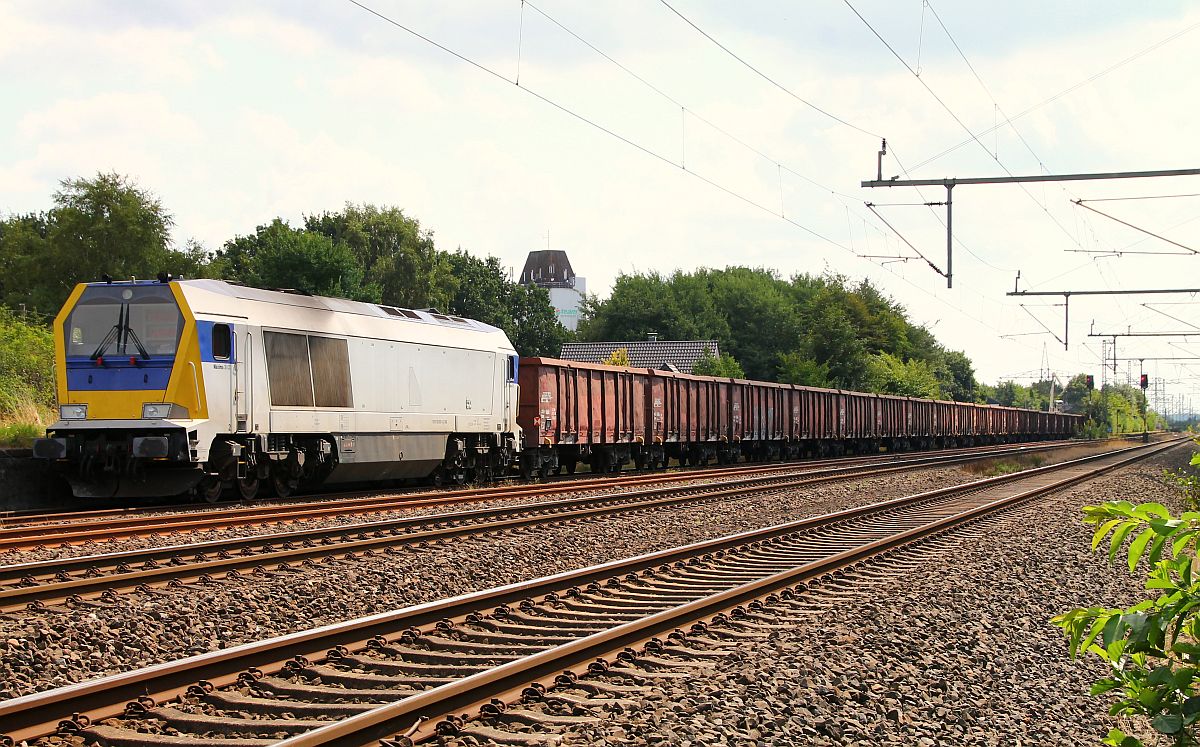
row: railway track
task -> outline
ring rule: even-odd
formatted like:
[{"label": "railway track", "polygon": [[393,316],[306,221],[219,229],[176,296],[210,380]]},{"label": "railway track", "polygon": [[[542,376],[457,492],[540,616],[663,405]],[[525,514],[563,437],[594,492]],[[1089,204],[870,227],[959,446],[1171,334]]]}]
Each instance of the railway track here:
[{"label": "railway track", "polygon": [[484,712],[494,718],[565,724],[578,717],[530,707],[511,709],[506,705],[520,698],[534,702],[617,704],[637,689],[613,681],[636,666],[644,679],[673,661],[704,659],[706,644],[724,620],[756,617],[760,599],[802,593],[813,580],[883,555],[1183,443],[1181,439],[1066,462],[661,551],[214,652],[0,703],[0,721],[9,741],[33,739],[59,732],[116,747],[251,747],[279,743],[292,746],[402,744],[465,728],[461,716]]},{"label": "railway track", "polygon": [[45,514],[0,520],[0,552],[54,545],[78,545],[152,534],[185,534],[263,524],[283,524],[349,514],[364,514],[501,499],[520,499],[578,492],[685,482],[707,479],[803,472],[878,464],[912,465],[948,463],[1018,454],[1032,454],[1097,443],[1068,441],[1039,444],[1012,445],[911,454],[766,465],[750,465],[664,474],[640,474],[623,477],[557,481],[549,484],[506,486],[368,497],[192,511],[184,513],[146,515],[142,509],[81,512],[77,514]]},{"label": "railway track", "polygon": [[849,465],[802,472],[759,474],[739,479],[708,483],[694,482],[556,500],[300,530],[95,555],[0,566],[0,612],[54,606],[81,607],[95,600],[102,604],[114,603],[121,592],[210,584],[222,579],[289,570],[299,564],[312,565],[327,559],[361,556],[469,536],[478,536],[542,524],[578,521],[618,513],[649,511],[677,506],[736,499],[766,492],[795,489],[840,480],[886,475],[920,468],[960,463],[980,458],[970,453],[915,458],[876,466]]}]

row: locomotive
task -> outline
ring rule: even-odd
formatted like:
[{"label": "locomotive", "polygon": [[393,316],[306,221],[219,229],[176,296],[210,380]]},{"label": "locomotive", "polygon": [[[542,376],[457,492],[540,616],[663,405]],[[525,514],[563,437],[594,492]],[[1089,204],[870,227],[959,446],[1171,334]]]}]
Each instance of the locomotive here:
[{"label": "locomotive", "polygon": [[503,330],[460,316],[245,286],[212,279],[160,279],[88,283],[76,286],[54,323],[59,418],[34,445],[34,456],[53,462],[69,481],[76,496],[131,498],[189,493],[214,502],[228,491],[250,500],[266,490],[285,497],[301,487],[406,480],[463,484],[520,472],[526,478],[574,471],[581,462],[602,473],[633,463],[639,468],[664,468],[673,458],[681,464],[777,459],[1070,437],[1078,427],[1079,416],[580,363],[540,358],[520,359]]},{"label": "locomotive", "polygon": [[508,472],[518,451],[516,353],[503,330],[462,317],[347,300],[252,288],[216,280],[177,280],[162,276],[159,280],[78,284],[54,322],[60,418],[34,446],[34,455],[59,463],[76,496],[111,497],[164,496],[190,492],[214,501],[228,488],[250,500],[266,485],[284,497],[300,486],[419,478],[463,482]]}]

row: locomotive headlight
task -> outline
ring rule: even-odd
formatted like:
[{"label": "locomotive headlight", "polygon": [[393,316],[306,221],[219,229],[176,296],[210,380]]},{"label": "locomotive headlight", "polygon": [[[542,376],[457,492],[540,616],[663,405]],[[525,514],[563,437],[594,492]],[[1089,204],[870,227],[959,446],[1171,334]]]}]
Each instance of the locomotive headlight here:
[{"label": "locomotive headlight", "polygon": [[170,416],[171,406],[169,403],[147,403],[143,405],[142,416],[145,419],[165,419]]},{"label": "locomotive headlight", "polygon": [[145,403],[143,406],[142,415],[143,419],[187,419],[189,415],[187,408],[179,405],[168,403]]},{"label": "locomotive headlight", "polygon": [[60,418],[63,420],[79,420],[87,418],[88,407],[85,403],[78,405],[66,405],[60,406]]}]

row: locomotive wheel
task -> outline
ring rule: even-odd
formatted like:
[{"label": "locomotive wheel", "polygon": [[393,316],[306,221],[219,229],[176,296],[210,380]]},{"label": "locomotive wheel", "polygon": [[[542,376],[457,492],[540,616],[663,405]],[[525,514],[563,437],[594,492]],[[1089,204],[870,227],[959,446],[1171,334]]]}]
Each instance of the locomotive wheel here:
[{"label": "locomotive wheel", "polygon": [[218,477],[205,477],[197,487],[197,494],[205,501],[209,503],[215,503],[219,501],[222,495],[223,489],[223,483]]},{"label": "locomotive wheel", "polygon": [[277,497],[282,498],[288,498],[295,492],[296,488],[291,479],[281,470],[272,470],[271,481],[272,487]]},{"label": "locomotive wheel", "polygon": [[244,478],[239,478],[237,481],[238,492],[242,499],[247,501],[251,501],[256,499],[258,495],[260,486],[260,481],[257,475],[251,475]]}]

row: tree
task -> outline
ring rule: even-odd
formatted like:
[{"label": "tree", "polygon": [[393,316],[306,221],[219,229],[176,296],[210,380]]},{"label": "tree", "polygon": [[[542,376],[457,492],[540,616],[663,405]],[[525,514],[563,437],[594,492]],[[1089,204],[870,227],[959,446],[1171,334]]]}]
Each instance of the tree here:
[{"label": "tree", "polygon": [[291,227],[281,219],[276,218],[270,224],[258,227],[253,235],[239,236],[228,242],[218,254],[217,262],[225,276],[255,287],[293,289],[316,295],[324,295],[378,302],[379,288],[376,284],[362,285],[363,269],[350,249],[345,244],[336,244],[327,237],[317,233]]},{"label": "tree", "polygon": [[693,367],[693,373],[697,375],[710,376],[725,378],[746,378],[746,375],[739,363],[728,353],[723,353],[719,356],[714,356],[710,348],[704,347],[700,356]]},{"label": "tree", "polygon": [[977,384],[970,359],[962,351],[946,351],[942,357],[940,364],[933,369],[944,397],[961,402],[974,402]]},{"label": "tree", "polygon": [[888,353],[881,353],[868,357],[866,379],[869,391],[905,396],[933,399],[941,398],[941,391],[936,377],[928,364],[923,361],[913,360],[906,362]]},{"label": "tree", "polygon": [[309,216],[305,217],[305,230],[326,236],[335,246],[347,248],[356,259],[368,284],[378,286],[378,292],[367,292],[368,297],[377,295],[382,303],[409,308],[448,308],[454,291],[454,283],[448,255],[435,247],[432,232],[421,228],[419,222],[395,207],[378,207],[369,204],[357,205],[348,203],[341,212]]},{"label": "tree", "polygon": [[863,344],[843,311],[833,304],[820,304],[813,309],[807,320],[808,335],[806,349],[801,351],[826,368],[828,381],[831,386],[847,389],[861,389],[866,379],[866,355]]},{"label": "tree", "polygon": [[[1146,717],[1152,729],[1177,746],[1200,744],[1200,574],[1196,574],[1200,518],[1195,506],[1174,518],[1162,504],[1115,501],[1084,508],[1085,523],[1096,526],[1092,543],[1093,551],[1108,538],[1108,560],[1114,564],[1122,554],[1131,574],[1144,562],[1149,570],[1145,587],[1151,597],[1126,609],[1099,607],[1075,609],[1052,619],[1066,633],[1072,658],[1089,653],[1107,664],[1108,675],[1093,684],[1091,694],[1116,696],[1109,714]],[[1141,741],[1113,728],[1103,743],[1121,747],[1140,747]],[[1200,466],[1200,453],[1191,458],[1192,467]]]},{"label": "tree", "polygon": [[605,365],[628,367],[631,365],[627,348],[622,347],[614,349],[610,355],[601,363]]},{"label": "tree", "polygon": [[513,326],[509,334],[515,348],[522,356],[533,356],[558,357],[563,344],[571,338],[571,333],[558,320],[550,303],[548,290],[535,286],[515,285],[511,291],[509,308],[513,319]]},{"label": "tree", "polygon": [[191,243],[185,251],[174,251],[170,234],[174,220],[155,195],[137,186],[130,178],[113,173],[99,173],[93,178],[65,179],[53,196],[50,212],[13,217],[0,224],[0,269],[4,276],[0,290],[0,301],[13,308],[22,304],[45,313],[57,312],[76,283],[99,280],[104,273],[121,280],[129,277],[152,278],[161,272],[194,277],[208,260],[205,251]]},{"label": "tree", "polygon": [[788,352],[780,355],[778,367],[778,382],[815,387],[830,387],[828,364],[820,363],[798,352]]}]

